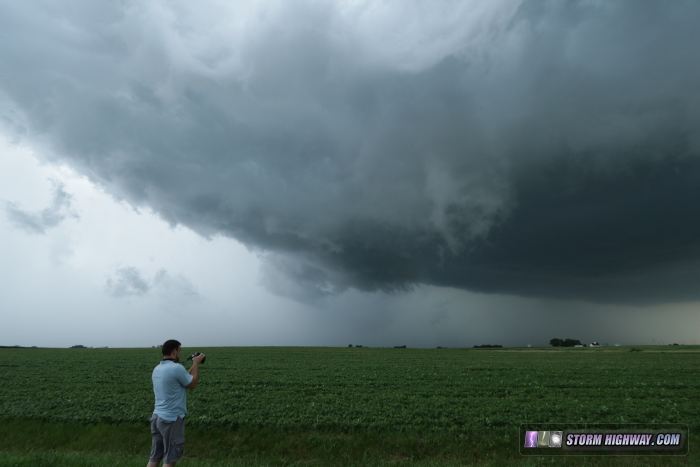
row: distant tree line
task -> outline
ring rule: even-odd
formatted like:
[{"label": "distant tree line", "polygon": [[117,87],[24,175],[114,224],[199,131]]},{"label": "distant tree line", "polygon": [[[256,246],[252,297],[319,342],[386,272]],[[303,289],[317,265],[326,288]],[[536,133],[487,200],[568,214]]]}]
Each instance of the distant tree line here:
[{"label": "distant tree line", "polygon": [[565,338],[566,339],[557,338],[553,338],[549,341],[551,346],[556,347],[573,347],[577,345],[582,345],[581,341],[577,339]]}]

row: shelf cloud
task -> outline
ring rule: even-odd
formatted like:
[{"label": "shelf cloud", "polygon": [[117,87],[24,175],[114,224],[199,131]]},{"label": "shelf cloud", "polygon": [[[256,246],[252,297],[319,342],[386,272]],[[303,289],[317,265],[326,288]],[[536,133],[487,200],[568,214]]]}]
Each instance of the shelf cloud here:
[{"label": "shelf cloud", "polygon": [[[700,4],[695,1],[487,1],[459,2],[147,2],[116,2],[98,5],[92,1],[5,3],[0,10],[0,39],[0,123],[7,132],[40,148],[44,158],[69,164],[116,197],[152,209],[172,224],[183,224],[204,236],[232,236],[264,254],[269,270],[264,279],[274,292],[305,298],[349,289],[399,291],[425,284],[487,292],[602,302],[645,303],[700,299],[696,278],[700,268],[700,71],[696,45],[700,42]],[[113,281],[115,295],[143,293],[149,286],[136,272],[124,268]],[[28,216],[15,207],[7,207],[11,217],[39,233],[54,220]]]}]

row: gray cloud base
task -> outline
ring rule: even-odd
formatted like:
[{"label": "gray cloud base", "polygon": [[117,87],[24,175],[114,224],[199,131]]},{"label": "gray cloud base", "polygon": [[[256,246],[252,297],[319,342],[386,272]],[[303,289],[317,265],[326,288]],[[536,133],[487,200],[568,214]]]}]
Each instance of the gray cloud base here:
[{"label": "gray cloud base", "polygon": [[[65,160],[119,197],[153,208],[171,223],[182,223],[205,235],[225,234],[269,253],[270,264],[314,296],[354,287],[365,290],[402,290],[420,282],[483,291],[619,302],[652,302],[699,298],[694,276],[698,269],[700,158],[700,63],[696,56],[700,5],[695,1],[544,2],[453,2],[432,10],[424,3],[387,3],[380,7],[310,2],[192,6],[176,3],[121,3],[98,7],[77,0],[59,8],[49,3],[5,4],[0,15],[0,29],[13,40],[0,41],[0,89],[5,127],[43,146],[48,156]],[[280,293],[293,293],[283,277],[268,273],[268,284]]]}]

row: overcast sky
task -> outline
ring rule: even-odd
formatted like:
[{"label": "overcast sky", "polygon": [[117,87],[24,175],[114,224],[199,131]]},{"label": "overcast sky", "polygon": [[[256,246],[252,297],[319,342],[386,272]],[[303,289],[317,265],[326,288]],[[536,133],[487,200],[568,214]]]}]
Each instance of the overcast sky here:
[{"label": "overcast sky", "polygon": [[562,1],[226,1],[0,2],[0,345],[151,346],[174,336],[187,345],[348,345],[470,346],[475,344],[544,345],[553,336],[615,343],[700,343],[700,61],[698,57],[700,6],[696,0]]}]

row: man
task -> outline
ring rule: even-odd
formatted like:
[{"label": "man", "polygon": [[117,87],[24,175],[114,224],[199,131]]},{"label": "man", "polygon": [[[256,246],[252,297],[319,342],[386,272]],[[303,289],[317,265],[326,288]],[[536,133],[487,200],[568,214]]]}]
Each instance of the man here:
[{"label": "man", "polygon": [[148,467],[157,467],[160,461],[164,461],[163,467],[174,466],[183,454],[184,446],[184,418],[187,413],[186,400],[186,390],[195,388],[199,382],[199,365],[205,357],[203,353],[193,358],[189,373],[180,362],[181,343],[176,340],[167,340],[162,347],[163,360],[153,369],[152,378],[155,400],[155,406],[151,421],[152,446],[149,460]]}]

